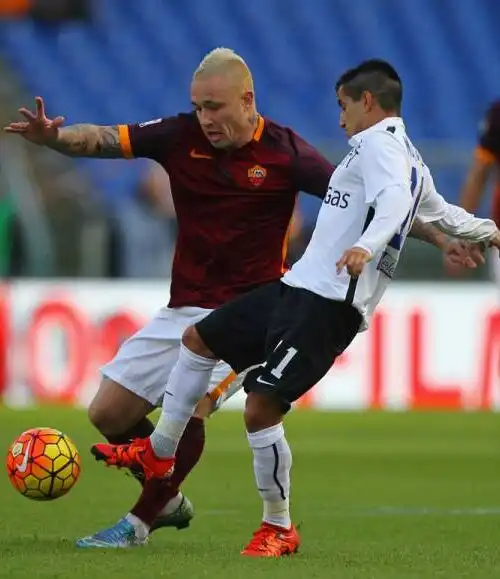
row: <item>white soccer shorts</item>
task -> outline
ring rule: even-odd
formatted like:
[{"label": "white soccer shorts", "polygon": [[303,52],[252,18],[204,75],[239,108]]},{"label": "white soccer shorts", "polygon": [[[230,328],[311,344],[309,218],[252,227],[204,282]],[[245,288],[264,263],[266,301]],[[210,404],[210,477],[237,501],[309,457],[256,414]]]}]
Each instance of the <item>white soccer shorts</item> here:
[{"label": "white soccer shorts", "polygon": [[[101,373],[106,377],[121,385],[156,406],[161,406],[164,393],[170,374],[179,356],[182,334],[187,327],[197,322],[210,313],[209,309],[193,307],[184,307],[175,309],[163,307],[151,321],[124,342],[114,358],[101,368]],[[219,408],[221,404],[240,389],[244,377],[244,373],[237,376],[225,362],[219,362],[213,370],[208,392],[214,403],[214,409]]]}]

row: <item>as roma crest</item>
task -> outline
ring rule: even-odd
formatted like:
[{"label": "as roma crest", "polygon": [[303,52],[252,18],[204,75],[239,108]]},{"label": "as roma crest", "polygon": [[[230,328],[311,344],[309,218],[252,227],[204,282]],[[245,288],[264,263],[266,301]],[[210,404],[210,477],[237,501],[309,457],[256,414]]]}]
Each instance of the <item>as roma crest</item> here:
[{"label": "as roma crest", "polygon": [[253,186],[257,187],[261,186],[265,179],[267,174],[267,170],[263,167],[259,165],[256,165],[248,170],[248,177],[250,182]]}]

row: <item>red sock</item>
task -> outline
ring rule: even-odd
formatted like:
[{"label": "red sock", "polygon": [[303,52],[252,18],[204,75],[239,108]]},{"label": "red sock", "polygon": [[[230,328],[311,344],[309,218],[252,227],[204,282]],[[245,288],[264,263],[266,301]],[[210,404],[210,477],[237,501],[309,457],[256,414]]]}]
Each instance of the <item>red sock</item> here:
[{"label": "red sock", "polygon": [[151,527],[159,512],[164,508],[168,502],[178,494],[179,488],[188,475],[198,462],[204,450],[205,438],[205,429],[203,419],[192,417],[188,423],[177,448],[175,468],[173,475],[167,480],[153,479],[145,482],[141,496],[130,512]]}]

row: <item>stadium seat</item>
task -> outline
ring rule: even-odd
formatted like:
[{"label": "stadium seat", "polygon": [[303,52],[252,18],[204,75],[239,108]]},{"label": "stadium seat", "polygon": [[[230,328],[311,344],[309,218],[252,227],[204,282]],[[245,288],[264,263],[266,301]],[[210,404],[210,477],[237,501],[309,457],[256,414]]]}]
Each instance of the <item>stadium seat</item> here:
[{"label": "stadium seat", "polygon": [[[46,96],[49,111],[67,116],[68,122],[85,121],[107,124],[147,119],[189,109],[189,82],[193,70],[206,51],[225,44],[240,52],[254,70],[259,108],[276,120],[291,126],[327,151],[346,144],[337,123],[338,115],[332,89],[337,74],[362,58],[378,56],[391,60],[399,68],[405,83],[405,118],[414,140],[462,144],[464,150],[472,146],[478,121],[488,102],[500,93],[497,70],[500,59],[500,38],[496,28],[500,19],[500,4],[495,0],[456,0],[453,4],[431,0],[356,0],[314,0],[254,0],[245,3],[222,0],[195,0],[168,3],[161,0],[103,0],[96,2],[93,22],[50,27],[28,21],[0,23],[0,51],[20,74],[28,91]],[[123,171],[123,178],[108,183],[98,162],[81,162],[104,195],[116,200],[116,190],[136,186],[134,169]],[[441,172],[438,180],[447,197],[454,200],[461,175],[454,170]]]}]

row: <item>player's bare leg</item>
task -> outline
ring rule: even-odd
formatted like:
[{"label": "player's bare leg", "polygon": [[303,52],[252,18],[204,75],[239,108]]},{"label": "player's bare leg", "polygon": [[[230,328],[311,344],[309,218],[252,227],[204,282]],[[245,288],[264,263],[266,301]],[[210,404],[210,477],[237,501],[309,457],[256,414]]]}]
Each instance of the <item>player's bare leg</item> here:
[{"label": "player's bare leg", "polygon": [[[291,524],[289,512],[289,498],[291,459],[291,452],[285,437],[282,423],[283,409],[279,402],[266,394],[252,392],[247,401],[245,416],[249,441],[253,451],[256,480],[264,501],[264,516],[262,524],[243,553],[247,556],[274,557],[295,553],[299,545],[299,535]],[[162,415],[156,429],[146,444],[117,447],[97,445],[107,463],[118,466],[132,466],[138,462],[145,465],[154,478],[163,478],[168,467],[175,464],[174,456],[184,429],[195,408],[198,399],[207,391],[210,373],[216,363],[211,352],[207,349],[194,327],[189,327],[184,334],[182,350],[177,364],[172,372],[167,386]]]},{"label": "player's bare leg", "polygon": [[139,499],[130,512],[143,522],[150,526],[150,532],[165,527],[173,526],[180,530],[188,527],[194,515],[194,510],[191,503],[180,491],[181,486],[189,474],[198,463],[203,453],[205,445],[205,419],[209,417],[214,409],[214,403],[207,394],[198,404],[192,417],[189,421],[179,443],[176,454],[176,467],[173,475],[166,481],[160,482],[153,480],[146,483]]},{"label": "player's bare leg", "polygon": [[165,391],[162,414],[149,440],[127,445],[111,445],[101,444],[93,446],[93,452],[97,459],[105,461],[108,465],[128,468],[145,467],[148,471],[148,478],[165,478],[171,475],[170,471],[175,462],[175,454],[181,437],[199,402],[207,392],[211,373],[218,361],[209,350],[200,348],[201,341],[195,328],[191,325],[183,334],[181,350],[177,362],[170,375]]},{"label": "player's bare leg", "polygon": [[[95,445],[91,450],[98,460],[103,460],[109,465],[144,470],[148,492],[159,500],[165,492],[176,463],[176,453],[182,451],[181,440],[188,424],[193,424],[192,416],[199,401],[207,392],[212,371],[217,363],[216,359],[201,355],[192,351],[197,335],[195,329],[191,327],[184,332],[183,343],[177,363],[172,371],[166,388],[160,420],[150,438],[134,441],[130,444],[119,445],[101,444]],[[140,518],[132,512],[127,520],[135,526],[142,525],[141,530],[148,532],[154,514],[143,511]],[[181,471],[181,475],[184,479],[189,471]],[[155,509],[154,516],[159,513]]]},{"label": "player's bare leg", "polygon": [[88,415],[91,422],[108,441],[114,444],[120,444],[128,442],[134,438],[145,438],[153,432],[155,425],[146,417],[154,408],[152,404],[143,398],[108,378],[103,378],[97,392],[88,409]]},{"label": "player's bare leg", "polygon": [[131,510],[131,514],[149,527],[151,532],[163,526],[166,520],[170,526],[176,522],[179,529],[184,528],[189,525],[192,514],[192,510],[188,519],[186,510],[191,506],[189,502],[179,491],[181,485],[198,462],[203,452],[205,439],[204,421],[216,411],[223,403],[240,389],[243,375],[237,376],[233,373],[228,376],[198,402],[192,418],[189,421],[179,442],[176,453],[176,463],[173,475],[166,482],[155,479],[146,482],[142,493],[137,502]]},{"label": "player's bare leg", "polygon": [[153,479],[146,481],[142,493],[130,513],[147,526],[152,532],[164,526],[166,521],[170,527],[173,522],[177,522],[177,528],[182,529],[188,527],[193,514],[193,510],[191,504],[180,492],[181,485],[197,464],[203,452],[205,443],[205,419],[214,411],[214,402],[207,394],[199,401],[194,413],[186,426],[178,445],[176,453],[176,463],[174,473],[167,480]]},{"label": "player's bare leg", "polygon": [[209,350],[200,348],[200,339],[195,328],[191,325],[183,334],[181,350],[176,364],[171,373],[165,390],[162,413],[155,429],[148,440],[126,445],[111,445],[101,444],[93,446],[93,452],[98,460],[103,460],[110,466],[133,468],[141,467],[145,469],[148,478],[165,478],[169,476],[175,462],[175,454],[182,435],[196,408],[199,401],[207,392],[211,373],[218,361]]},{"label": "player's bare leg", "polygon": [[[79,547],[127,547],[145,544],[151,526],[153,530],[166,527],[173,527],[180,529],[188,527],[194,515],[193,505],[179,490],[182,479],[177,474],[176,486],[162,484],[159,489],[155,489],[150,499],[154,504],[155,517],[146,524],[139,513],[135,513],[134,509],[114,526],[77,541]],[[89,418],[96,428],[113,444],[125,444],[136,438],[143,439],[148,437],[155,428],[147,416],[154,408],[148,401],[108,378],[104,378],[96,395],[89,408]],[[184,469],[185,476],[193,469],[202,453],[204,445],[204,421],[199,419],[193,419],[188,425],[184,434],[179,454],[181,467],[180,472]],[[133,475],[140,483],[144,484],[143,472],[133,471]],[[202,406],[200,414],[205,410]]]},{"label": "player's bare leg", "polygon": [[[189,526],[194,513],[191,503],[180,491],[181,486],[189,474],[198,463],[203,453],[205,445],[205,419],[209,417],[214,410],[214,403],[209,395],[205,395],[199,402],[192,417],[188,423],[180,440],[176,454],[176,467],[174,473],[167,483],[162,485],[162,492],[156,491],[150,495],[148,491],[149,485],[153,488],[157,485],[157,481],[152,481],[147,483],[138,501],[130,512],[147,524],[150,520],[150,532],[154,531],[165,526],[172,526],[172,523],[176,523],[176,528],[180,530]],[[159,511],[160,515],[156,516]]]},{"label": "player's bare leg", "polygon": [[[174,474],[166,480],[151,479],[146,481],[140,498],[125,518],[116,525],[79,541],[78,545],[82,547],[90,547],[121,546],[134,546],[138,543],[126,533],[130,530],[130,524],[134,527],[138,536],[145,537],[158,528],[166,527],[187,528],[195,513],[189,500],[179,491],[179,487],[197,463],[203,451],[205,438],[204,427],[204,419],[214,412],[227,399],[240,389],[243,375],[237,378],[232,372],[198,402],[196,408],[183,433],[176,451],[176,466]],[[123,524],[124,519],[128,525]]]}]

